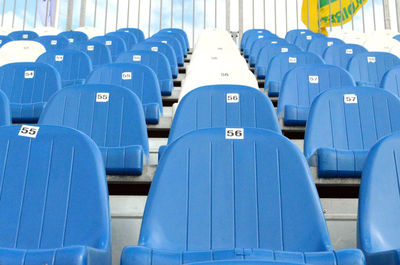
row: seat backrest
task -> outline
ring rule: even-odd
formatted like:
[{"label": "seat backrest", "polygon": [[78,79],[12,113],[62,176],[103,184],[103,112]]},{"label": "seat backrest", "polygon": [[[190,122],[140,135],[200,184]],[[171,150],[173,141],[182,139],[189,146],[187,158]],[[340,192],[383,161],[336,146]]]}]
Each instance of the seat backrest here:
[{"label": "seat backrest", "polygon": [[135,35],[132,33],[130,32],[118,31],[116,32],[111,32],[106,34],[106,36],[114,36],[119,37],[124,40],[126,46],[126,50],[130,50],[133,46],[134,45],[138,43],[138,42]]},{"label": "seat backrest", "polygon": [[286,105],[302,106],[309,107],[315,98],[321,93],[328,89],[351,86],[356,86],[355,82],[349,73],[345,70],[339,67],[331,65],[306,65],[297,67],[288,72],[283,80],[278,103],[278,115],[282,115]]},{"label": "seat backrest", "polygon": [[312,40],[319,38],[326,38],[326,36],[318,33],[315,33],[311,32],[313,33],[308,33],[297,36],[297,37],[294,44],[304,51],[307,51],[308,47]]},{"label": "seat backrest", "polygon": [[254,43],[255,42],[260,39],[264,38],[268,38],[277,37],[277,36],[269,32],[265,32],[261,33],[256,33],[251,35],[247,38],[246,43],[244,49],[244,57],[249,57],[251,52],[251,49]]},{"label": "seat backrest", "polygon": [[246,31],[245,31],[243,35],[241,40],[240,49],[243,51],[248,38],[252,35],[255,34],[260,33],[260,34],[264,32],[270,32],[269,30],[263,29],[250,29]]},{"label": "seat backrest", "polygon": [[76,129],[83,132],[94,140],[99,147],[120,147],[132,145],[141,145],[147,155],[149,150],[148,143],[147,129],[142,104],[137,96],[126,88],[114,85],[96,84],[87,84],[89,85],[72,86],[64,88],[49,101],[44,109],[38,124],[42,124],[64,126]]},{"label": "seat backrest", "polygon": [[257,128],[266,129],[281,133],[274,107],[268,97],[257,89],[252,87],[237,85],[211,85],[197,88],[186,95],[180,102],[174,117],[169,136],[168,142],[170,143],[190,131],[207,128],[224,127],[236,127]]},{"label": "seat backrest", "polygon": [[49,64],[53,66],[57,69],[60,74],[62,81],[76,80],[81,79],[85,79],[92,70],[92,64],[88,55],[81,51],[74,49],[67,49],[63,50],[59,50],[49,51],[41,55],[37,60],[37,62],[45,63]]},{"label": "seat backrest", "polygon": [[353,56],[358,54],[361,53],[367,52],[367,51],[363,46],[355,44],[344,44],[342,45],[335,45],[327,48],[324,53],[323,58],[327,64],[335,65],[341,67],[345,69],[347,69],[348,62],[350,61]]},{"label": "seat backrest", "polygon": [[307,34],[311,33],[311,31],[307,29],[295,29],[287,32],[285,38],[290,44],[294,44],[298,36],[301,35]]},{"label": "seat backrest", "polygon": [[180,34],[184,39],[185,40],[186,48],[188,51],[190,48],[190,46],[188,37],[185,31],[179,28],[165,28],[161,30],[160,31],[160,32],[169,31]]},{"label": "seat backrest", "polygon": [[257,68],[262,66],[267,68],[269,64],[273,57],[281,53],[292,52],[298,52],[302,51],[296,46],[292,44],[280,44],[272,45],[274,44],[269,44],[262,48],[259,53],[258,56],[256,64],[256,70],[258,69]]},{"label": "seat backrest", "polygon": [[327,48],[329,47],[346,44],[342,40],[335,38],[317,38],[315,39],[314,39],[309,43],[307,51],[310,52],[312,52],[322,57]]},{"label": "seat backrest", "polygon": [[367,253],[372,253],[397,250],[400,243],[399,230],[397,225],[400,221],[400,217],[397,213],[396,210],[400,203],[399,198],[399,174],[398,176],[400,161],[400,134],[398,132],[384,138],[372,147],[368,155],[362,175],[359,198],[358,233],[358,247]]},{"label": "seat backrest", "polygon": [[258,39],[253,43],[253,44],[250,51],[249,60],[253,66],[256,63],[258,56],[260,52],[264,47],[269,46],[283,44],[288,44],[286,40],[276,37],[266,37]]},{"label": "seat backrest", "polygon": [[18,62],[35,62],[40,55],[46,52],[46,50],[44,46],[38,42],[34,41],[24,41],[12,41],[5,44],[1,47],[1,53],[7,57],[4,61],[0,63],[4,64]]},{"label": "seat backrest", "polygon": [[11,103],[30,103],[47,102],[50,97],[59,90],[61,89],[61,79],[57,70],[53,67],[47,64],[41,63],[11,63],[0,68],[0,88],[8,97]]},{"label": "seat backrest", "polygon": [[0,47],[1,47],[5,44],[13,40],[12,39],[12,38],[8,36],[2,35],[0,35]]},{"label": "seat backrest", "polygon": [[331,246],[326,225],[317,193],[308,165],[300,151],[292,142],[280,134],[267,130],[252,128],[236,129],[215,128],[193,131],[178,139],[167,148],[154,176],[146,204],[139,241],[139,245],[157,249],[180,251],[209,251],[213,249],[259,248],[271,250],[294,251],[321,251],[330,250]]},{"label": "seat backrest", "polygon": [[112,63],[112,60],[110,51],[106,45],[99,42],[92,41],[88,41],[77,46],[79,49],[87,54],[91,60],[93,68],[94,67],[100,65]]},{"label": "seat backrest", "polygon": [[324,64],[323,60],[317,55],[312,53],[306,52],[289,52],[285,53],[281,53],[273,57],[269,64],[265,80],[266,84],[271,81],[281,82],[286,73],[290,70],[294,68],[302,65],[315,64]]},{"label": "seat backrest", "polygon": [[85,26],[83,27],[79,27],[73,30],[75,31],[79,31],[85,33],[89,39],[98,36],[102,36],[104,33],[97,28]]},{"label": "seat backrest", "polygon": [[91,39],[89,40],[94,41],[101,43],[105,45],[109,48],[111,55],[113,61],[115,61],[118,56],[122,53],[126,51],[127,49],[125,42],[122,38],[114,35],[108,35],[104,36],[98,36]]},{"label": "seat backrest", "polygon": [[183,49],[179,41],[175,38],[171,36],[162,34],[160,35],[156,35],[152,36],[149,40],[151,41],[155,41],[164,43],[171,46],[173,49],[175,53],[177,60],[178,65],[182,64],[184,59]]},{"label": "seat backrest", "polygon": [[86,81],[89,84],[109,84],[123,86],[129,89],[137,95],[143,104],[158,104],[162,111],[162,102],[159,84],[155,72],[145,65],[128,63],[114,63],[105,65],[99,66],[91,72]]},{"label": "seat backrest", "polygon": [[186,34],[182,34],[182,31],[177,31],[173,29],[163,29],[156,34],[158,35],[162,35],[164,34],[175,37],[180,43],[183,49],[183,53],[186,57],[188,49],[188,44],[186,41],[187,36]]},{"label": "seat backrest", "polygon": [[145,39],[145,37],[143,31],[137,28],[121,28],[116,31],[128,32],[133,33],[135,35],[138,42],[138,43],[144,41]]},{"label": "seat backrest", "polygon": [[39,36],[54,35],[58,35],[61,31],[58,29],[54,27],[46,26],[41,26],[39,27],[33,28],[32,31],[36,32]]},{"label": "seat backrest", "polygon": [[364,52],[353,56],[348,65],[348,70],[352,75],[354,79],[358,82],[363,82],[375,86],[379,86],[381,82],[383,75],[389,70],[393,67],[400,64],[400,59],[394,55],[389,53],[383,52]]},{"label": "seat backrest", "polygon": [[59,50],[67,48],[70,44],[68,40],[64,37],[57,35],[45,35],[47,36],[42,36],[35,39],[34,40],[40,43],[45,47],[47,51],[54,50]]},{"label": "seat backrest", "polygon": [[345,150],[368,150],[381,138],[393,132],[400,130],[400,101],[393,95],[385,90],[371,87],[355,87],[357,88],[334,89],[328,90],[321,94],[316,98],[311,106],[305,135],[304,152],[307,158],[310,158],[318,148],[329,148]]},{"label": "seat backrest", "polygon": [[388,91],[400,98],[400,66],[396,66],[386,72],[382,79],[381,86],[379,87],[383,88]]},{"label": "seat backrest", "polygon": [[9,100],[7,96],[4,92],[0,91],[0,126],[7,126],[11,124],[11,119],[10,104]]},{"label": "seat backrest", "polygon": [[24,30],[20,30],[22,31],[16,31],[12,32],[7,36],[11,37],[14,40],[32,40],[36,39],[39,35],[36,32],[32,31]]},{"label": "seat backrest", "polygon": [[87,136],[75,130],[63,127],[42,125],[38,126],[15,125],[0,127],[0,156],[3,161],[0,166],[3,173],[1,177],[2,185],[0,207],[0,247],[14,249],[55,249],[63,247],[84,246],[103,249],[110,246],[110,220],[107,185],[104,167],[101,155],[95,143]]},{"label": "seat backrest", "polygon": [[63,31],[65,32],[61,32],[59,35],[66,38],[70,43],[74,45],[78,45],[82,43],[84,43],[88,41],[88,36],[84,33],[80,31]]}]

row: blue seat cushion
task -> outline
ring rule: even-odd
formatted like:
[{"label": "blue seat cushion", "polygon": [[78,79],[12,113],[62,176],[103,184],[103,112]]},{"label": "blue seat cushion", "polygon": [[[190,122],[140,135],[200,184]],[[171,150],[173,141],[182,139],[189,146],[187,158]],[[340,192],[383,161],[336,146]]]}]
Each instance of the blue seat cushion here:
[{"label": "blue seat cushion", "polygon": [[173,82],[172,80],[162,80],[158,81],[160,82],[161,95],[164,96],[168,96],[172,94],[172,91],[174,87]]},{"label": "blue seat cushion", "polygon": [[268,95],[274,97],[275,97],[279,96],[280,88],[280,82],[272,81],[271,80],[268,84]]},{"label": "blue seat cushion", "polygon": [[119,147],[100,147],[107,174],[140,175],[142,174],[143,162],[143,154],[144,152],[142,146],[138,145],[131,145],[133,146]]},{"label": "blue seat cushion", "polygon": [[38,121],[44,107],[45,103],[43,102],[39,102],[37,103],[11,103],[10,105],[12,117],[12,121],[15,123],[35,123]]},{"label": "blue seat cushion", "polygon": [[390,250],[381,252],[373,253],[366,253],[366,259],[368,263],[366,264],[377,265],[385,264],[392,265],[400,265],[400,252],[399,248],[394,250]]},{"label": "blue seat cushion", "polygon": [[145,104],[143,105],[146,121],[147,124],[157,124],[159,123],[160,109],[159,105],[155,103],[150,103],[152,104]]},{"label": "blue seat cushion", "polygon": [[256,67],[255,70],[255,75],[256,75],[258,79],[265,79],[266,73],[266,68],[262,67]]},{"label": "blue seat cushion", "polygon": [[317,150],[318,168],[318,173],[319,177],[325,178],[338,177],[343,177],[354,178],[361,177],[361,175],[368,152],[364,150],[342,150],[327,148],[321,148]]},{"label": "blue seat cushion", "polygon": [[308,118],[309,111],[309,107],[307,106],[303,106],[285,105],[284,112],[284,124],[288,126],[305,126]]}]

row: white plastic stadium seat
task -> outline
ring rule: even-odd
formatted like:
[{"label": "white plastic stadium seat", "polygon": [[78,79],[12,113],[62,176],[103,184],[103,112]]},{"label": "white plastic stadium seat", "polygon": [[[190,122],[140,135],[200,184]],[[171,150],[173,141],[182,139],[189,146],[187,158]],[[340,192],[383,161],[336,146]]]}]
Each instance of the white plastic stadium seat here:
[{"label": "white plastic stadium seat", "polygon": [[12,41],[3,45],[0,49],[0,51],[3,55],[3,59],[0,63],[2,65],[9,63],[22,62],[35,62],[38,57],[42,54],[46,52],[46,50],[44,46],[38,42],[34,41]]},{"label": "white plastic stadium seat", "polygon": [[61,31],[53,27],[37,27],[31,30],[35,32],[40,36],[55,35],[58,35]]},{"label": "white plastic stadium seat", "polygon": [[94,37],[101,36],[103,35],[101,31],[95,28],[91,27],[80,27],[78,28],[77,28],[73,31],[79,31],[85,33],[88,37],[90,39]]},{"label": "white plastic stadium seat", "polygon": [[397,40],[391,38],[385,37],[384,38],[382,34],[379,39],[377,35],[376,37],[376,34],[374,38],[370,37],[367,41],[365,41],[363,46],[368,50],[372,52],[391,52],[391,51],[395,46],[399,46],[400,44]]}]

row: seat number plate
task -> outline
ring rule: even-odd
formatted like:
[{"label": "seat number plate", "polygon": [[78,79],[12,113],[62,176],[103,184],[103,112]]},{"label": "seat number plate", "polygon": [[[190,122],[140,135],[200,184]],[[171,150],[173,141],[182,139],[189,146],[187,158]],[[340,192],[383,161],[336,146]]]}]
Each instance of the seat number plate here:
[{"label": "seat number plate", "polygon": [[34,126],[22,125],[20,130],[18,134],[18,136],[22,136],[32,138],[36,138],[37,135],[40,127],[36,126]]},{"label": "seat number plate", "polygon": [[355,94],[344,94],[344,103],[347,104],[357,104],[358,102],[357,95]]},{"label": "seat number plate", "polygon": [[242,128],[226,128],[225,137],[225,139],[244,139],[244,129]]},{"label": "seat number plate", "polygon": [[109,100],[109,93],[104,92],[100,92],[96,94],[96,102],[108,102]]},{"label": "seat number plate", "polygon": [[239,94],[237,93],[228,93],[226,96],[226,102],[229,103],[238,103],[239,101]]}]

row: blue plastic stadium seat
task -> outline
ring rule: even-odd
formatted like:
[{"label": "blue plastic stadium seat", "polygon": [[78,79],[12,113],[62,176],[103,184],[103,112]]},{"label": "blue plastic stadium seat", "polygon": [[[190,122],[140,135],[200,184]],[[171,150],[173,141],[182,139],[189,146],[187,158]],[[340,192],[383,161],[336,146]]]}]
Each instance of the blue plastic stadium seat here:
[{"label": "blue plastic stadium seat", "polygon": [[294,44],[296,40],[299,35],[309,34],[313,32],[307,29],[294,29],[296,30],[291,30],[287,32],[285,38],[290,44]]},{"label": "blue plastic stadium seat", "polygon": [[272,44],[268,45],[265,45],[265,46],[259,53],[255,66],[255,75],[256,75],[258,79],[265,79],[265,78],[269,64],[273,57],[281,53],[290,52],[295,52],[302,51],[298,47],[292,44]]},{"label": "blue plastic stadium seat", "polygon": [[118,85],[126,87],[132,91],[138,96],[142,103],[144,110],[146,121],[149,124],[158,124],[160,112],[162,113],[163,109],[161,94],[159,85],[156,74],[152,69],[142,64],[122,63],[115,63],[111,64],[99,66],[91,72],[87,79],[87,84],[107,84]]},{"label": "blue plastic stadium seat", "polygon": [[88,41],[88,36],[84,33],[80,31],[64,31],[59,34],[59,36],[65,37],[72,45],[79,45]]},{"label": "blue plastic stadium seat", "polygon": [[142,174],[143,158],[144,153],[147,157],[149,152],[147,130],[142,105],[139,99],[134,93],[123,87],[111,85],[97,84],[92,84],[88,85],[72,86],[63,89],[53,97],[47,104],[40,118],[39,124],[56,125],[70,127],[83,132],[91,137],[100,148],[106,169],[107,174],[121,174],[138,175]]},{"label": "blue plastic stadium seat", "polygon": [[162,53],[163,54],[167,57],[170,65],[172,76],[173,78],[177,78],[178,74],[178,66],[175,53],[173,49],[170,45],[163,43],[154,41],[150,41],[146,40],[146,41],[140,43],[136,45],[132,48],[132,51],[139,50],[148,50]]},{"label": "blue plastic stadium seat", "polygon": [[319,38],[326,38],[326,36],[322,34],[316,33],[308,33],[297,36],[297,37],[294,44],[300,48],[301,50],[306,51],[308,50],[308,47],[312,40]]},{"label": "blue plastic stadium seat", "polygon": [[266,38],[262,38],[255,41],[252,46],[250,52],[249,59],[248,61],[251,67],[255,66],[259,54],[262,49],[267,46],[270,46],[270,44],[274,45],[281,44],[288,44],[286,40],[276,37],[264,37]]},{"label": "blue plastic stadium seat", "polygon": [[273,37],[277,38],[277,36],[269,32],[263,32],[261,33],[255,33],[249,36],[246,41],[243,54],[245,58],[248,58],[250,56],[252,45],[253,47],[254,42],[255,42],[260,39],[265,38],[273,38]]},{"label": "blue plastic stadium seat", "polygon": [[164,31],[168,32],[171,31],[171,32],[179,34],[184,38],[185,42],[185,46],[188,52],[190,48],[189,40],[187,35],[185,31],[181,29],[177,28],[165,28],[159,31],[162,32],[166,32]]},{"label": "blue plastic stadium seat", "polygon": [[347,68],[359,86],[368,86],[379,87],[383,77],[386,72],[395,66],[400,64],[400,59],[394,55],[389,53],[383,52],[364,52],[353,56],[349,62]]},{"label": "blue plastic stadium seat", "polygon": [[22,31],[17,31],[11,32],[8,36],[12,38],[14,40],[33,40],[40,36],[36,33],[37,32],[26,30],[20,30]]},{"label": "blue plastic stadium seat", "polygon": [[396,210],[399,205],[399,179],[400,135],[399,133],[394,133],[378,142],[369,152],[365,167],[362,174],[362,179],[360,189],[358,224],[358,247],[364,251],[368,264],[373,265],[400,265],[400,245],[399,228],[398,224],[400,220]]},{"label": "blue plastic stadium seat", "polygon": [[130,32],[118,31],[116,32],[111,32],[106,34],[106,36],[114,36],[119,37],[123,39],[126,45],[126,50],[130,50],[134,45],[138,43],[136,36],[132,33]]},{"label": "blue plastic stadium seat", "polygon": [[133,33],[135,36],[138,42],[139,43],[144,41],[145,39],[144,32],[137,28],[121,28],[118,30],[116,31],[128,32]]},{"label": "blue plastic stadium seat", "polygon": [[328,90],[318,96],[314,101],[311,107],[306,129],[304,147],[304,152],[311,166],[318,166],[318,177],[360,177],[363,169],[366,157],[369,150],[379,139],[393,132],[400,130],[400,101],[393,95],[385,90],[371,87],[358,87],[356,88],[334,89]]},{"label": "blue plastic stadium seat", "polygon": [[243,51],[245,51],[244,50],[247,40],[251,35],[256,34],[260,34],[264,32],[264,33],[269,32],[270,34],[270,31],[265,29],[252,29],[245,31],[242,37],[240,45],[240,50]]},{"label": "blue plastic stadium seat", "polygon": [[175,38],[178,41],[181,46],[184,57],[187,57],[187,48],[185,38],[178,32],[174,32],[170,30],[162,31],[160,31],[152,36],[156,36],[158,37],[167,36]]},{"label": "blue plastic stadium seat", "polygon": [[362,46],[355,44],[345,44],[343,45],[335,45],[327,48],[324,53],[323,58],[327,64],[335,65],[341,67],[345,69],[347,69],[348,62],[350,61],[353,56],[358,54],[361,53],[367,52],[367,50]]},{"label": "blue plastic stadium seat", "polygon": [[71,85],[83,84],[86,78],[92,69],[92,64],[88,55],[81,51],[74,49],[65,49],[63,50],[57,50],[49,51],[39,56],[36,62],[46,63],[53,66],[57,69],[60,74],[62,82],[63,87]]},{"label": "blue plastic stadium seat", "polygon": [[392,38],[397,40],[400,41],[400,34],[395,36]]},{"label": "blue plastic stadium seat", "polygon": [[171,95],[172,91],[174,87],[172,76],[169,63],[167,57],[162,53],[145,50],[134,50],[136,51],[125,52],[119,56],[116,62],[119,63],[136,63],[143,64],[149,67],[156,73],[161,91],[161,95]]},{"label": "blue plastic stadium seat", "polygon": [[84,52],[88,55],[91,60],[93,68],[94,67],[100,65],[112,63],[112,61],[111,54],[109,49],[106,45],[99,42],[93,41],[88,41],[88,42],[80,44],[77,48]]},{"label": "blue plastic stadium seat", "polygon": [[163,35],[154,35],[148,40],[151,41],[161,42],[171,46],[173,49],[174,50],[178,66],[184,66],[184,58],[183,49],[180,43],[175,37]]},{"label": "blue plastic stadium seat", "polygon": [[30,123],[37,122],[44,106],[51,96],[61,88],[61,79],[59,74],[55,68],[49,65],[41,63],[10,63],[0,68],[0,88],[8,97],[10,101],[12,121],[16,123]]},{"label": "blue plastic stadium seat", "polygon": [[189,265],[227,265],[231,264],[238,265],[285,265],[294,265],[305,264],[303,263],[284,262],[274,261],[252,260],[223,260],[221,261],[215,261],[203,262],[189,263]]},{"label": "blue plastic stadium seat", "polygon": [[313,64],[324,64],[323,60],[319,56],[312,53],[306,52],[289,52],[283,53],[277,55],[270,61],[265,79],[265,89],[268,89],[268,96],[279,96],[279,93],[282,81],[287,72],[292,69],[299,66]]},{"label": "blue plastic stadium seat", "polygon": [[279,261],[298,263],[331,265],[335,264],[354,265],[364,264],[364,256],[360,250],[333,250],[318,195],[307,162],[297,146],[283,136],[268,130],[252,128],[237,129],[213,128],[193,131],[179,138],[167,148],[155,174],[149,193],[143,219],[138,246],[124,248],[121,259],[121,265],[167,264],[171,265],[220,260],[244,260]]},{"label": "blue plastic stadium seat", "polygon": [[101,155],[95,143],[87,136],[73,129],[55,126],[40,126],[28,127],[24,125],[16,125],[0,127],[0,149],[2,177],[2,193],[0,203],[0,264],[42,264],[63,265],[67,264],[82,265],[111,265],[111,241],[107,183]]},{"label": "blue plastic stadium seat", "polygon": [[35,39],[34,40],[40,43],[45,47],[47,51],[54,50],[59,50],[68,48],[68,47],[70,44],[68,40],[68,39],[59,35],[55,35],[53,36],[49,35],[47,36],[42,36]]},{"label": "blue plastic stadium seat", "polygon": [[94,41],[101,43],[105,45],[109,48],[113,62],[117,59],[119,55],[127,50],[127,47],[125,41],[120,37],[118,37],[114,35],[108,35],[104,36],[98,36],[91,39],[89,40]]},{"label": "blue plastic stadium seat", "polygon": [[10,103],[8,98],[6,94],[0,90],[0,126],[7,126],[11,124],[11,120]]},{"label": "blue plastic stadium seat", "polygon": [[335,38],[315,38],[309,43],[307,52],[312,52],[322,57],[327,48],[334,46],[342,45],[346,43],[345,42],[339,39]]},{"label": "blue plastic stadium seat", "polygon": [[3,35],[0,35],[0,47],[1,47],[5,44],[13,40],[11,37]]},{"label": "blue plastic stadium seat", "polygon": [[386,72],[382,79],[382,81],[380,87],[383,88],[388,91],[400,98],[400,66],[396,66]]},{"label": "blue plastic stadium seat", "polygon": [[290,126],[304,126],[307,121],[310,107],[314,99],[321,93],[329,89],[349,86],[354,88],[355,82],[348,72],[340,67],[329,65],[307,65],[297,67],[288,72],[283,80],[278,103],[278,116],[283,119],[285,125]]}]

